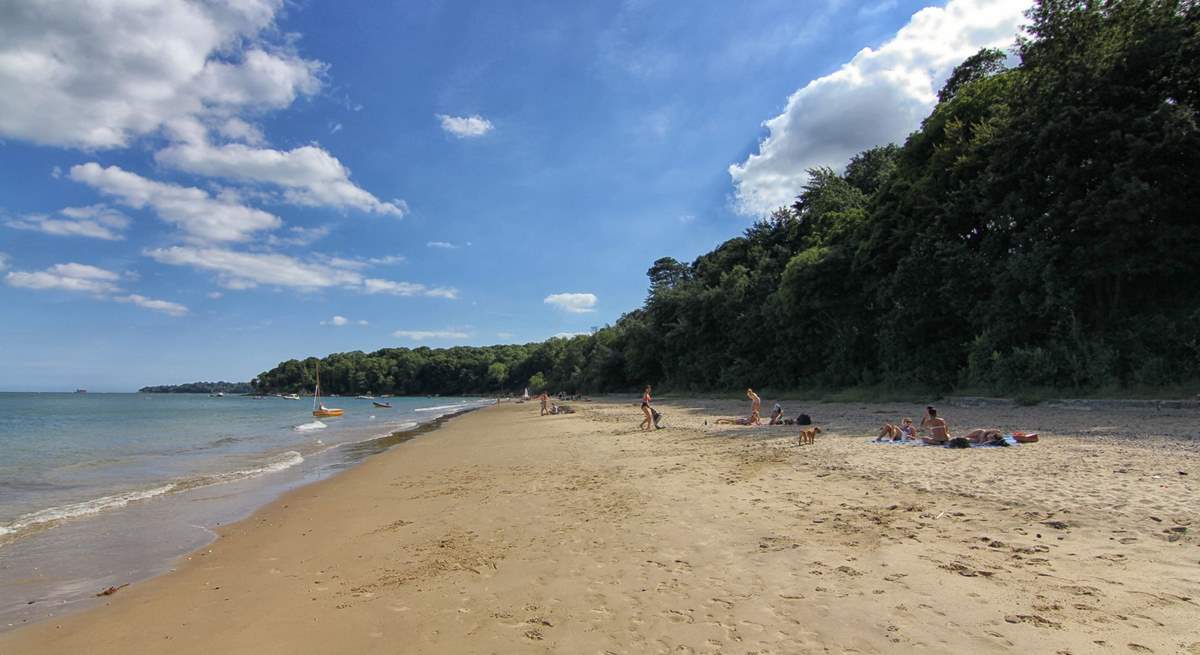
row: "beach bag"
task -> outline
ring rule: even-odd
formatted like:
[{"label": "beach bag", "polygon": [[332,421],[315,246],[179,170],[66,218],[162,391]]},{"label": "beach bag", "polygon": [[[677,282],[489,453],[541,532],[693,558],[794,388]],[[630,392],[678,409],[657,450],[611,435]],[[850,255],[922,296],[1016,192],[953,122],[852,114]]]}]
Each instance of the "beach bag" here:
[{"label": "beach bag", "polygon": [[651,408],[652,415],[655,428],[660,429],[659,422],[662,418],[663,415],[656,410]]},{"label": "beach bag", "polygon": [[950,448],[970,448],[970,441],[963,437],[959,437],[957,438],[953,438],[948,442],[947,447]]},{"label": "beach bag", "polygon": [[800,414],[796,420],[796,425],[811,425],[812,421],[810,416],[806,414]]}]

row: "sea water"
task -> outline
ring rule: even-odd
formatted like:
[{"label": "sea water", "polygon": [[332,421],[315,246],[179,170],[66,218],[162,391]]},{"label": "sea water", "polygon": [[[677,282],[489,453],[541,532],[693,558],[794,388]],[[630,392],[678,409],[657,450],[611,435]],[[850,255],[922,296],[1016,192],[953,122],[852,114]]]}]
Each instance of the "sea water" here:
[{"label": "sea water", "polygon": [[294,400],[240,396],[211,397],[199,394],[108,394],[0,393],[0,630],[62,611],[108,587],[139,580],[165,570],[173,559],[212,540],[214,527],[243,517],[283,491],[322,478],[396,442],[396,437],[445,415],[479,406],[489,401],[463,398],[389,398],[392,408],[378,408],[363,398],[328,398],[326,405],[345,409],[344,417],[313,419],[311,399]]}]

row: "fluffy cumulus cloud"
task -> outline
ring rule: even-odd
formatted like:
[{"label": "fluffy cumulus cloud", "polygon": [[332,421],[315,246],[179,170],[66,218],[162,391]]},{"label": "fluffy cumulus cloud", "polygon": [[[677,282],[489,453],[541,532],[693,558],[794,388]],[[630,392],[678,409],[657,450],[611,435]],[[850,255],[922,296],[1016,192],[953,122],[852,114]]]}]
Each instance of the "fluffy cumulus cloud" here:
[{"label": "fluffy cumulus cloud", "polygon": [[483,136],[492,131],[494,127],[490,121],[478,115],[460,117],[441,114],[435,115],[440,122],[442,129],[446,132],[458,138],[475,138]]},{"label": "fluffy cumulus cloud", "polygon": [[311,291],[332,288],[339,288],[367,294],[382,294],[400,296],[419,296],[452,299],[459,297],[456,289],[445,287],[429,287],[423,284],[365,277],[357,270],[359,261],[325,257],[313,257],[314,262],[306,261],[278,253],[237,251],[218,247],[190,246],[175,246],[147,250],[144,254],[163,264],[188,267],[216,273],[219,284],[228,289],[239,290],[265,286]]},{"label": "fluffy cumulus cloud", "polygon": [[216,0],[212,2],[112,0],[99,4],[14,0],[5,3],[0,28],[0,135],[43,144],[89,148],[125,147],[136,137],[155,132],[168,122],[183,117],[215,118],[246,110],[281,108],[289,105],[298,97],[319,91],[324,65],[301,58],[284,45],[265,43],[262,36],[271,26],[284,0]]},{"label": "fluffy cumulus cloud", "polygon": [[41,271],[12,271],[6,274],[4,279],[9,286],[35,290],[51,290],[73,292],[90,294],[97,298],[132,304],[173,316],[181,316],[188,313],[187,307],[178,303],[150,298],[137,294],[116,295],[123,292],[118,283],[122,276],[116,272],[94,266],[72,262],[63,264],[58,264]]},{"label": "fluffy cumulus cloud", "polygon": [[292,204],[350,209],[379,214],[403,216],[408,208],[403,201],[384,202],[349,180],[350,172],[337,158],[318,146],[308,145],[289,150],[279,150],[236,143],[213,145],[200,136],[188,142],[176,143],[158,152],[155,158],[160,164],[195,174],[234,181],[274,185],[282,189],[282,199]]},{"label": "fluffy cumulus cloud", "polygon": [[546,296],[543,302],[570,313],[587,313],[595,311],[595,307],[597,303],[597,297],[591,293],[559,293]]},{"label": "fluffy cumulus cloud", "polygon": [[150,206],[163,220],[175,225],[195,239],[210,241],[246,241],[257,231],[275,229],[283,223],[279,218],[267,212],[213,196],[205,190],[151,180],[115,166],[103,167],[94,162],[71,167],[69,178],[92,187],[123,205],[139,209]]},{"label": "fluffy cumulus cloud", "polygon": [[393,332],[393,337],[417,341],[421,341],[434,339],[439,340],[459,340],[469,338],[469,334],[459,330],[437,330],[433,331],[419,330],[397,330]]},{"label": "fluffy cumulus cloud", "polygon": [[902,141],[934,107],[938,89],[956,65],[983,47],[1007,47],[1014,42],[1030,0],[951,0],[943,7],[925,8],[913,15],[909,22],[878,49],[865,48],[837,71],[808,83],[790,96],[783,113],[763,123],[770,133],[759,145],[758,151],[729,169],[735,188],[737,209],[745,215],[763,215],[794,200],[808,180],[807,169],[820,166],[843,167],[852,155],[876,145]]},{"label": "fluffy cumulus cloud", "polygon": [[341,327],[349,324],[351,321],[345,317],[338,315],[334,315],[330,320],[321,322],[321,325],[329,325],[337,327]]},{"label": "fluffy cumulus cloud", "polygon": [[78,236],[108,240],[120,240],[124,238],[122,233],[130,224],[129,218],[119,212],[104,205],[93,205],[85,207],[68,207],[59,211],[60,216],[55,217],[38,214],[4,220],[4,225],[11,228],[36,231],[51,235],[62,236]]},{"label": "fluffy cumulus cloud", "polygon": [[[146,3],[130,0],[109,2],[82,12],[74,2],[44,3],[33,0],[19,0],[6,4],[5,20],[0,23],[0,134],[42,143],[88,147],[126,146],[130,139],[155,130],[173,118],[248,106],[280,107],[289,104],[299,94],[317,91],[320,66],[285,52],[269,52],[256,45],[239,48],[271,24],[280,0],[202,3],[180,2]],[[217,57],[223,50],[233,55],[232,60]]]}]

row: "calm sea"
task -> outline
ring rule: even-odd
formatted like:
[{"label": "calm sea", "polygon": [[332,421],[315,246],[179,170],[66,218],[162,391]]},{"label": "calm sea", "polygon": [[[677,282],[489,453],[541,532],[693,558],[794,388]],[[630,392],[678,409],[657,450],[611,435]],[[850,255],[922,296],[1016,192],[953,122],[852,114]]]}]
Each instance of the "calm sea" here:
[{"label": "calm sea", "polygon": [[108,586],[139,580],[165,570],[173,559],[212,540],[212,527],[241,518],[287,489],[322,478],[394,443],[396,432],[413,431],[441,416],[488,403],[474,398],[389,398],[392,409],[376,408],[369,399],[331,398],[326,404],[347,410],[342,418],[313,419],[311,400],[182,394],[98,394],[0,393],[0,629],[48,616],[78,604]]}]

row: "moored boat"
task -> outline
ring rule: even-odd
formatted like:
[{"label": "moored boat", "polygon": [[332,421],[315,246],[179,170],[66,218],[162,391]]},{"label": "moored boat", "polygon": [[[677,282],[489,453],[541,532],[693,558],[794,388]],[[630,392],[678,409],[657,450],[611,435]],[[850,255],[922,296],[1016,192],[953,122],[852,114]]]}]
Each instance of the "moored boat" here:
[{"label": "moored boat", "polygon": [[344,415],[344,410],[339,408],[327,408],[320,400],[319,365],[318,361],[316,368],[316,382],[314,390],[314,407],[312,415],[319,418],[326,417],[335,417]]},{"label": "moored boat", "polygon": [[373,401],[373,406],[380,408],[391,408],[392,406],[390,403],[386,402]]}]

